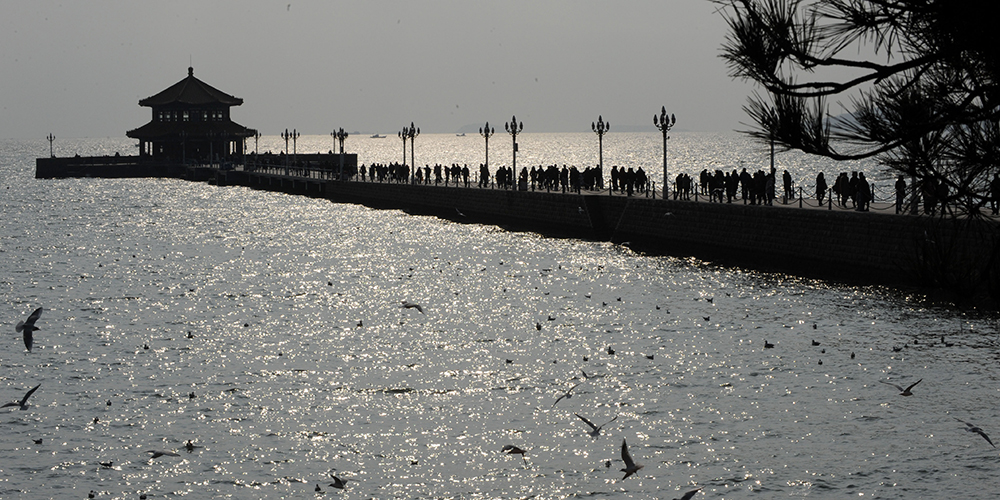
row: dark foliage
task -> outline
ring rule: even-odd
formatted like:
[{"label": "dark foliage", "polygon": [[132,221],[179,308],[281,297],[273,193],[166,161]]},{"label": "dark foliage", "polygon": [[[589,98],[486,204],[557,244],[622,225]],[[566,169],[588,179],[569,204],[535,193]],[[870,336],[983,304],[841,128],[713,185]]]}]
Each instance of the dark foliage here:
[{"label": "dark foliage", "polygon": [[[935,191],[932,195],[947,208],[947,214],[977,215],[988,200],[988,184],[1000,161],[1000,93],[997,84],[999,44],[990,2],[978,0],[711,0],[720,5],[730,28],[722,55],[729,65],[731,77],[758,82],[766,91],[765,96],[754,94],[745,108],[757,127],[748,133],[783,146],[836,159],[876,158],[883,164],[913,179],[918,192]],[[833,117],[827,105],[832,98],[843,108]]]}]

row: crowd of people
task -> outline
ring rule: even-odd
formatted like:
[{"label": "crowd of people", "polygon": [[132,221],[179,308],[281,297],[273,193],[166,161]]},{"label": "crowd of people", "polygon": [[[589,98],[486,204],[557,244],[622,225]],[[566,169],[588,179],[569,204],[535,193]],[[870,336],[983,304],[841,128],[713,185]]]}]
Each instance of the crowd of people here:
[{"label": "crowd of people", "polygon": [[[320,171],[329,179],[339,174],[342,167],[344,178],[372,182],[386,182],[469,187],[473,181],[478,187],[517,190],[576,192],[605,190],[605,178],[600,165],[579,170],[576,166],[540,165],[521,168],[517,175],[511,167],[500,166],[493,172],[484,164],[480,164],[478,179],[472,179],[468,165],[427,165],[411,170],[408,165],[399,163],[360,165],[315,164],[301,161],[289,162],[284,154],[274,155],[266,153],[254,156],[252,163],[255,169],[266,169],[293,175],[309,175],[309,171]],[[769,173],[759,169],[752,174],[745,168],[728,172],[718,169],[712,172],[704,168],[699,174],[697,184],[688,173],[678,173],[674,179],[672,197],[676,200],[690,200],[696,193],[707,197],[710,202],[731,203],[735,200],[754,205],[772,205],[776,198],[777,172],[772,168]],[[821,171],[815,179],[815,198],[821,207],[825,202],[860,211],[869,211],[875,194],[875,189],[862,172],[839,173],[831,185]],[[631,196],[635,194],[650,196],[652,184],[643,168],[621,167],[614,165],[610,171],[610,192]],[[947,183],[930,177],[921,184],[919,192],[924,214],[954,213],[949,204],[949,188]],[[988,202],[991,215],[1000,215],[1000,173],[995,173],[988,186]],[[901,174],[894,183],[895,211],[901,213],[908,195],[906,181]],[[796,199],[793,178],[785,169],[781,175],[784,201]]]}]

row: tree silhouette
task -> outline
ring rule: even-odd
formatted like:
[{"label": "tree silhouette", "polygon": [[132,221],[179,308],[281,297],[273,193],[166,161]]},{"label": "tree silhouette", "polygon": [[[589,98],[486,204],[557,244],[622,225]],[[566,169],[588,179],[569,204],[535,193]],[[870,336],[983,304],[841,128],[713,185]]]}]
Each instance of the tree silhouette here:
[{"label": "tree silhouette", "polygon": [[[989,199],[988,184],[997,168],[1000,151],[1000,104],[997,83],[999,45],[990,12],[991,3],[983,0],[711,0],[718,5],[730,28],[722,49],[732,77],[759,83],[766,92],[751,95],[744,109],[756,124],[748,134],[787,147],[840,160],[872,158],[914,180],[917,191],[948,208],[948,214],[976,214]],[[842,108],[835,117],[828,108],[829,99],[836,99]]]}]

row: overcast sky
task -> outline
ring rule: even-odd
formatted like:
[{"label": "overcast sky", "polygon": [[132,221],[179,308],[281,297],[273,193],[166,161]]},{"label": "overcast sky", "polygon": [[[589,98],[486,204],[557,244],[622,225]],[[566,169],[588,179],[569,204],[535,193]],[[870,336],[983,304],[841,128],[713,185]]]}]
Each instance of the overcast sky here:
[{"label": "overcast sky", "polygon": [[719,56],[726,30],[724,19],[709,0],[523,1],[389,1],[369,0],[109,1],[91,2],[34,0],[3,2],[0,6],[0,104],[2,111],[0,138],[64,137],[118,137],[150,120],[151,111],[136,104],[184,78],[191,63],[198,79],[245,100],[232,114],[234,121],[272,136],[291,127],[304,134],[326,134],[337,128],[393,135],[411,120],[425,132],[449,133],[488,121],[497,129],[514,114],[528,132],[585,132],[600,115],[612,123],[612,130],[649,124],[662,105],[678,117],[676,130],[723,131],[746,128],[739,123],[748,121],[741,110],[752,85],[730,79]]}]

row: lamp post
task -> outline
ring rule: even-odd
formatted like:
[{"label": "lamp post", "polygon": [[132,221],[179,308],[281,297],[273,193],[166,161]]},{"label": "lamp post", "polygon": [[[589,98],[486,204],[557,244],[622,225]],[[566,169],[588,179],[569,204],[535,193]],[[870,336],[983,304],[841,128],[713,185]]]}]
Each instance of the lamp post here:
[{"label": "lamp post", "polygon": [[284,132],[280,135],[285,141],[285,174],[286,176],[290,175],[289,168],[289,160],[288,141],[291,139],[293,142],[293,151],[295,151],[295,140],[301,135],[294,129],[290,134],[286,127]]},{"label": "lamp post", "polygon": [[[404,126],[403,130],[399,134],[403,141],[404,152],[403,150],[404,158],[404,165],[405,163],[405,145],[406,139],[410,139],[411,151],[411,169],[414,173],[416,168],[414,157],[414,140],[416,136],[420,134],[420,129],[414,126],[412,121],[408,128]],[[415,177],[411,177],[411,179],[415,179]]]},{"label": "lamp post", "polygon": [[599,119],[596,124],[592,122],[592,130],[599,136],[599,167],[603,173],[603,135],[610,130],[610,122],[604,122],[602,116],[599,115]]},{"label": "lamp post", "polygon": [[344,143],[349,134],[341,127],[339,130],[331,133],[331,135],[335,140],[339,142],[339,175],[340,180],[344,180],[343,172],[344,162],[343,153],[344,155]]},{"label": "lamp post", "polygon": [[674,115],[668,116],[664,105],[661,109],[661,114],[658,116],[654,114],[653,121],[655,126],[661,131],[663,138],[663,198],[667,200],[669,182],[667,172],[667,146],[668,132],[676,124],[676,119]]},{"label": "lamp post", "polygon": [[53,142],[55,138],[55,136],[54,135],[50,133],[47,137],[47,139],[50,143],[50,157],[52,158],[56,157],[54,156],[53,147]]},{"label": "lamp post", "polygon": [[508,181],[512,181],[517,178],[516,163],[516,154],[518,150],[518,146],[516,138],[519,133],[523,130],[523,122],[519,124],[516,119],[516,116],[512,116],[512,121],[505,123],[505,129],[512,137],[512,166],[511,177],[513,178]]},{"label": "lamp post", "polygon": [[487,121],[484,128],[480,128],[480,132],[481,136],[485,138],[485,166],[488,172],[488,157],[488,144],[489,138],[495,133],[494,129],[490,128],[488,121]]},{"label": "lamp post", "polygon": [[405,126],[402,131],[398,132],[398,136],[402,141],[403,151],[402,149],[403,156],[402,165],[406,166],[406,142],[408,138],[407,132],[407,128]]}]

